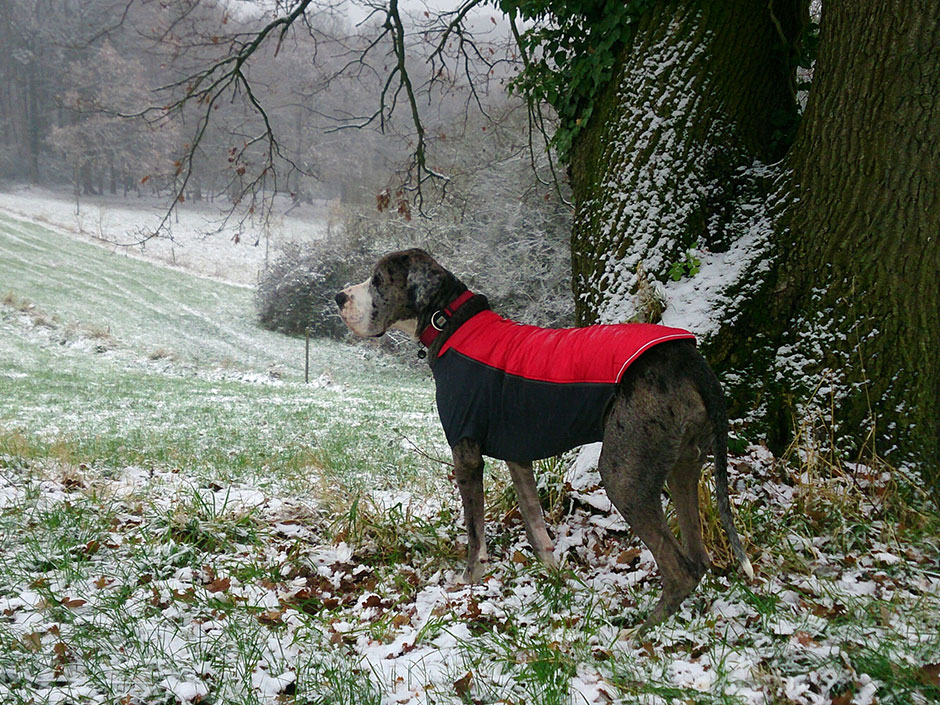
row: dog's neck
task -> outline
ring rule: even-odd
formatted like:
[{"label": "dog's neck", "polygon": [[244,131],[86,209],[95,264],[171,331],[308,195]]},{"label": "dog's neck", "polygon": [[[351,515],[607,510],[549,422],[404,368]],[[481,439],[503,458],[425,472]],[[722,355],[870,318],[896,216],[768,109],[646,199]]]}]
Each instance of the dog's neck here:
[{"label": "dog's neck", "polygon": [[[433,367],[440,350],[446,341],[462,324],[481,311],[489,309],[489,305],[485,296],[471,293],[465,286],[461,284],[462,290],[458,293],[447,298],[444,304],[427,312],[419,319],[417,329],[420,333],[419,340],[428,347],[427,354],[428,362]],[[443,318],[438,317],[443,313]]]}]

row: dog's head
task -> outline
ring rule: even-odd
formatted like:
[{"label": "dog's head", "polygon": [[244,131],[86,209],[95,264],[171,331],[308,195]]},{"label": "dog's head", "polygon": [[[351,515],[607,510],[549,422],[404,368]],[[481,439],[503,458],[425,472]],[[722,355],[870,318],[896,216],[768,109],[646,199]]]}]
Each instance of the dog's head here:
[{"label": "dog's head", "polygon": [[391,328],[398,328],[414,336],[428,324],[431,313],[447,304],[466,287],[422,249],[410,249],[388,254],[377,262],[370,277],[360,284],[349,287],[338,293],[335,298],[341,318],[354,333],[362,337],[378,337]]}]

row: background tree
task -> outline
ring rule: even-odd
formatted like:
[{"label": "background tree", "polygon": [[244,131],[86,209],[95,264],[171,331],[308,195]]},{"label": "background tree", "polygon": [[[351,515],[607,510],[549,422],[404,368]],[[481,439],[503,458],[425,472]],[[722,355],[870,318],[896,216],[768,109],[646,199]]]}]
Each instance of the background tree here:
[{"label": "background tree", "polygon": [[[529,97],[537,126],[540,100],[552,105],[560,120],[553,144],[568,163],[575,208],[572,253],[574,295],[580,322],[626,320],[645,316],[640,295],[652,279],[662,283],[690,247],[701,248],[705,267],[715,261],[734,262],[736,275],[710,286],[711,314],[701,327],[704,349],[725,377],[737,414],[751,418],[778,450],[802,427],[827,447],[918,464],[931,488],[937,488],[940,429],[940,289],[929,282],[940,264],[937,165],[940,153],[940,6],[931,2],[829,0],[822,5],[819,25],[812,21],[809,0],[730,0],[720,3],[667,0],[553,2],[544,0],[505,0],[499,4],[512,23],[524,68],[514,84]],[[478,3],[469,0],[439,17],[431,59],[458,62],[474,50],[466,44],[462,21]],[[382,9],[397,67],[385,74],[410,96],[403,48],[394,42],[403,20],[394,0]],[[818,38],[819,54],[802,115],[797,68],[807,64]],[[416,113],[416,163],[429,162],[427,133]]]}]

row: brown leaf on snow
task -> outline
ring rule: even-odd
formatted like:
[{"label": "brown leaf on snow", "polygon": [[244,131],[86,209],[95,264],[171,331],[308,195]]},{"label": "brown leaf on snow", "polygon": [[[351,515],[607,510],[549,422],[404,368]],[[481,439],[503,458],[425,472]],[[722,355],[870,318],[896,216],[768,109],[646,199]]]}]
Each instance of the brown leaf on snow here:
[{"label": "brown leaf on snow", "polygon": [[940,687],[940,663],[923,665],[917,672],[919,681],[925,685],[936,687]]},{"label": "brown leaf on snow", "polygon": [[282,618],[285,612],[283,608],[279,610],[268,610],[258,615],[257,619],[261,624],[268,625],[273,625],[282,623]]},{"label": "brown leaf on snow", "polygon": [[516,550],[511,558],[513,562],[523,566],[527,564],[528,560],[525,554],[518,550]]},{"label": "brown leaf on snow", "polygon": [[388,603],[379,596],[375,594],[371,594],[361,605],[365,608],[384,608],[388,607]]},{"label": "brown leaf on snow", "polygon": [[457,696],[462,698],[469,692],[472,681],[472,672],[468,671],[465,675],[453,683],[454,689]]},{"label": "brown leaf on snow", "polygon": [[802,631],[797,631],[794,635],[796,639],[802,646],[807,647],[814,647],[818,645],[818,644],[812,637],[809,633]]},{"label": "brown leaf on snow", "polygon": [[850,689],[844,693],[834,696],[831,701],[831,705],[850,705],[853,699],[853,691]]},{"label": "brown leaf on snow", "polygon": [[98,590],[103,589],[113,582],[113,579],[109,578],[105,576],[102,576],[97,579],[93,583]]},{"label": "brown leaf on snow", "polygon": [[228,591],[230,587],[231,582],[230,578],[219,578],[207,584],[206,589],[210,592],[215,593]]},{"label": "brown leaf on snow", "polygon": [[61,602],[62,606],[66,607],[68,609],[74,609],[82,606],[86,604],[85,600],[78,598],[73,598],[65,597]]},{"label": "brown leaf on snow", "polygon": [[803,605],[808,605],[813,615],[827,619],[831,619],[845,614],[846,610],[845,606],[836,602],[831,606],[827,606],[814,602],[806,603],[805,601]]},{"label": "brown leaf on snow", "polygon": [[477,601],[471,597],[467,603],[467,609],[466,613],[469,618],[473,620],[476,620],[480,618],[482,614],[482,612]]},{"label": "brown leaf on snow", "polygon": [[641,550],[635,547],[622,551],[618,556],[616,562],[621,565],[633,563],[641,554]]},{"label": "brown leaf on snow", "polygon": [[411,616],[406,614],[397,614],[392,620],[392,625],[396,627],[400,627],[411,623]]}]

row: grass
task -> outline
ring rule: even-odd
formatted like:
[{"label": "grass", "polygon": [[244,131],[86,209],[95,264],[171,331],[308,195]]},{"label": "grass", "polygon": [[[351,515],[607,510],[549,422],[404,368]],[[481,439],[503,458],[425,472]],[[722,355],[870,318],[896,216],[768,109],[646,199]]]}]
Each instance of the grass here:
[{"label": "grass", "polygon": [[259,330],[252,325],[250,291],[145,265],[0,216],[0,280],[8,292],[0,303],[0,699],[5,703],[546,703],[928,703],[940,699],[940,518],[907,473],[797,449],[779,461],[757,446],[734,458],[732,477],[739,526],[759,575],[748,585],[730,564],[707,492],[703,492],[706,538],[719,564],[673,618],[641,639],[623,639],[622,630],[640,623],[659,595],[653,563],[618,520],[579,501],[566,480],[570,457],[538,464],[539,492],[565,564],[558,571],[546,572],[531,558],[505,471],[492,465],[487,473],[490,573],[478,587],[457,586],[464,543],[458,498],[443,466],[425,456],[447,457],[428,378],[361,349],[329,342],[313,346],[314,385],[301,383],[300,343]]}]

